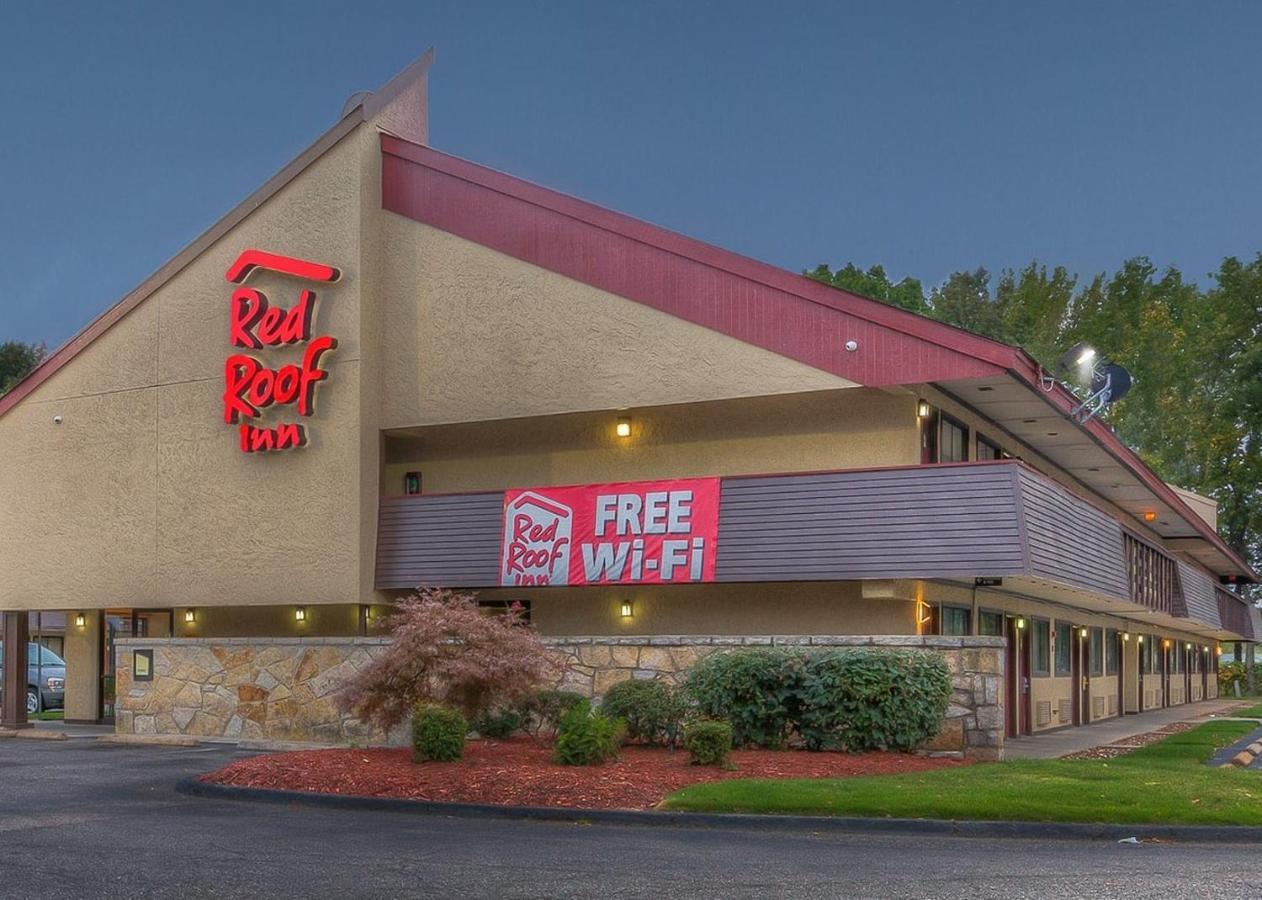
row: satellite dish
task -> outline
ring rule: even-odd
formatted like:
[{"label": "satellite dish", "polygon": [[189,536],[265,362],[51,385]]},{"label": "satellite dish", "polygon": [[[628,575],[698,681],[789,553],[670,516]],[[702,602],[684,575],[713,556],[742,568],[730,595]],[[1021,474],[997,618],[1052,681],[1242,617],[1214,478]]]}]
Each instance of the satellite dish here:
[{"label": "satellite dish", "polygon": [[1084,424],[1100,413],[1104,408],[1124,397],[1132,386],[1132,378],[1128,370],[1119,364],[1111,363],[1103,363],[1092,368],[1089,394],[1085,400],[1070,413],[1071,417]]}]

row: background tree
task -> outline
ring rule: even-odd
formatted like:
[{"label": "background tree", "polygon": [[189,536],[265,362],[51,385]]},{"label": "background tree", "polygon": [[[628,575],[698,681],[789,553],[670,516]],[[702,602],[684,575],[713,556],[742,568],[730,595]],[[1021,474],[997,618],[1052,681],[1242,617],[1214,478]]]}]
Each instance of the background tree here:
[{"label": "background tree", "polygon": [[864,271],[852,263],[834,272],[825,264],[806,274],[828,284],[909,309],[1025,349],[1051,371],[1062,351],[1080,339],[1090,342],[1102,355],[1128,367],[1136,384],[1126,398],[1105,412],[1104,417],[1163,479],[1214,498],[1219,503],[1219,533],[1257,567],[1262,566],[1262,253],[1250,261],[1226,257],[1206,289],[1184,279],[1176,267],[1160,269],[1144,256],[1125,261],[1113,274],[1101,273],[1083,281],[1061,266],[1051,269],[1034,261],[1018,271],[1004,270],[993,288],[985,268],[955,272],[926,295],[915,278],[904,278],[900,285],[915,284],[922,305],[896,291],[879,264]]},{"label": "background tree", "polygon": [[47,353],[44,344],[25,343],[20,341],[9,341],[0,344],[0,396],[5,393],[37,366]]}]

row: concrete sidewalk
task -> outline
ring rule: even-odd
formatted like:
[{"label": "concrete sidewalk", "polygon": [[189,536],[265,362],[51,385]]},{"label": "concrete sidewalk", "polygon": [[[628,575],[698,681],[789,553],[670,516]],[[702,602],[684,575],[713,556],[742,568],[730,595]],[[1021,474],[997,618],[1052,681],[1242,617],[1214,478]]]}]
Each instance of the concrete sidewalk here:
[{"label": "concrete sidewalk", "polygon": [[1206,720],[1212,717],[1229,715],[1231,711],[1247,707],[1251,703],[1232,698],[1204,701],[1138,714],[1112,718],[1080,727],[1069,727],[1048,733],[1007,740],[1004,744],[1005,759],[1018,759],[1053,758],[1116,742],[1136,735],[1159,730],[1164,726],[1177,722]]}]

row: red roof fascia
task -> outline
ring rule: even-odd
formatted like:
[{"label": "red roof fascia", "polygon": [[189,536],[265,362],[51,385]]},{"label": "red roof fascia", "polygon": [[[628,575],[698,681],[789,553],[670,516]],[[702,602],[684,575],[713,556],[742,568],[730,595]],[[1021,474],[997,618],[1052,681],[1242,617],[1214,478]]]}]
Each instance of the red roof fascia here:
[{"label": "red roof fascia", "polygon": [[[531,263],[865,385],[875,386],[999,375],[1012,367],[1013,347],[861,297],[458,158],[383,133],[383,208]],[[844,346],[853,339],[859,347],[851,353]]]}]

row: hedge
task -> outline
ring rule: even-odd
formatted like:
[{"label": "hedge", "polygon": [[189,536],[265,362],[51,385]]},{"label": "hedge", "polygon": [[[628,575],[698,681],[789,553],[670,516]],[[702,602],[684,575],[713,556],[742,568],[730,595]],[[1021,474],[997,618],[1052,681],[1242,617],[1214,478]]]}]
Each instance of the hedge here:
[{"label": "hedge", "polygon": [[737,746],[781,747],[795,733],[809,750],[832,749],[858,752],[878,749],[911,750],[933,737],[940,727],[952,690],[944,657],[935,651],[868,648],[744,649],[714,654],[701,660],[688,676],[687,687],[703,715],[730,721]]}]

